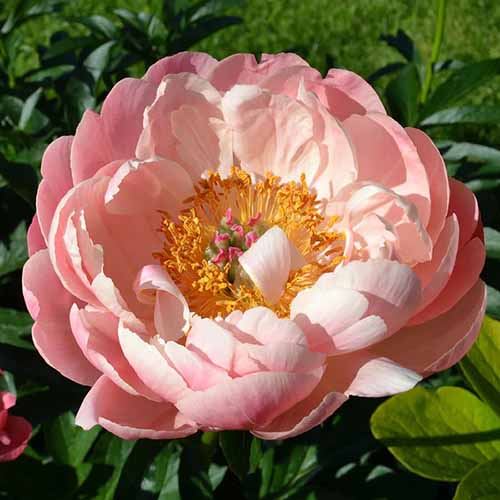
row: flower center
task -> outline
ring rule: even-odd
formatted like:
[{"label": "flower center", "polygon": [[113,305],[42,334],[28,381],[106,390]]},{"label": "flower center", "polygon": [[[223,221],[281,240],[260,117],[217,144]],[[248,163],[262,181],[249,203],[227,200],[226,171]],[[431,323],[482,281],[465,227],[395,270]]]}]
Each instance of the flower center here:
[{"label": "flower center", "polygon": [[[251,176],[240,168],[233,167],[228,178],[222,178],[216,173],[211,173],[196,186],[196,194],[185,201],[186,207],[175,219],[163,211],[161,230],[165,238],[162,252],[154,254],[168,272],[186,298],[191,311],[206,317],[223,316],[234,310],[244,310],[258,306],[270,307],[281,317],[288,316],[290,304],[299,291],[314,284],[322,273],[332,271],[342,259],[342,242],[344,235],[331,229],[338,217],[324,217],[320,201],[309,191],[303,175],[300,182],[281,183],[279,177],[268,174],[265,178],[252,182]],[[301,268],[290,273],[284,292],[278,303],[273,305],[267,304],[262,294],[239,264],[238,258],[272,226],[279,226],[304,257],[306,264]]]}]

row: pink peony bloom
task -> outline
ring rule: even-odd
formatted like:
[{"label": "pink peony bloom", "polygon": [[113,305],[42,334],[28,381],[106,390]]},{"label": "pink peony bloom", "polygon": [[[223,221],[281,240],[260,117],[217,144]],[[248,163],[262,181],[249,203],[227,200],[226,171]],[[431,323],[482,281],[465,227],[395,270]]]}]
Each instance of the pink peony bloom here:
[{"label": "pink peony bloom", "polygon": [[204,53],[181,53],[153,64],[143,79],[125,79],[114,86],[99,112],[86,111],[74,135],[57,139],[45,150],[35,218],[28,235],[31,256],[23,271],[24,300],[35,321],[33,336],[37,349],[49,364],[74,381],[92,386],[77,415],[77,423],[86,429],[98,424],[124,438],[179,438],[206,429],[247,429],[266,440],[296,436],[323,422],[350,396],[380,397],[408,390],[424,377],[455,364],[476,339],[485,309],[485,285],[479,278],[485,255],[477,201],[462,183],[448,179],[441,154],[421,130],[403,128],[388,116],[376,92],[355,73],[333,68],[325,78],[295,54],[264,55],[258,64],[252,55],[237,54],[219,62]]},{"label": "pink peony bloom", "polygon": [[32,428],[28,421],[21,417],[14,416],[9,414],[8,410],[16,404],[16,396],[8,392],[0,392],[0,463],[14,460],[23,453],[30,437]]}]

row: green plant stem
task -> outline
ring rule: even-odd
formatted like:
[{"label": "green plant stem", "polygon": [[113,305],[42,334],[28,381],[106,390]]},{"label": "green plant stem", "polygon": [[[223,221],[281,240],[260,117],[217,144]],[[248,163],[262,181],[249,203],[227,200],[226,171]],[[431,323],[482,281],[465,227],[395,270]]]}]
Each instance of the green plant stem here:
[{"label": "green plant stem", "polygon": [[437,15],[434,36],[433,45],[431,55],[427,65],[424,84],[422,88],[421,97],[421,102],[425,104],[429,93],[434,73],[434,65],[438,60],[444,32],[446,8],[447,0],[437,0],[438,7],[437,8]]}]

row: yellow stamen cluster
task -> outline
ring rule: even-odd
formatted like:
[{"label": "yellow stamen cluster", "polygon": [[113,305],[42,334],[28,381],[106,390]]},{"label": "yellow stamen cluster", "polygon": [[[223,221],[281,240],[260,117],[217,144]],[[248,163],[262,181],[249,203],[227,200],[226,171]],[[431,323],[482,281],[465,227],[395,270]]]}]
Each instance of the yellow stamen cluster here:
[{"label": "yellow stamen cluster", "polygon": [[[223,179],[218,173],[210,173],[206,179],[201,180],[194,196],[184,201],[187,207],[175,219],[163,212],[161,230],[165,238],[162,252],[153,255],[161,262],[186,298],[191,311],[206,317],[215,317],[236,310],[244,310],[258,306],[270,307],[281,317],[288,316],[290,304],[299,291],[314,284],[321,274],[333,270],[342,259],[342,248],[340,243],[344,235],[331,229],[337,220],[333,217],[328,219],[322,214],[320,202],[308,188],[304,176],[297,182],[282,183],[280,178],[269,174],[261,180],[253,182],[251,176],[240,168],[233,167],[229,176]],[[222,269],[205,258],[205,250],[214,237],[215,231],[229,206],[233,214],[243,224],[247,224],[255,214],[260,214],[260,219],[266,227],[280,226],[307,261],[306,265],[290,274],[284,293],[278,303],[271,306],[265,300],[258,288],[247,282],[232,283],[228,278],[229,264]]]}]

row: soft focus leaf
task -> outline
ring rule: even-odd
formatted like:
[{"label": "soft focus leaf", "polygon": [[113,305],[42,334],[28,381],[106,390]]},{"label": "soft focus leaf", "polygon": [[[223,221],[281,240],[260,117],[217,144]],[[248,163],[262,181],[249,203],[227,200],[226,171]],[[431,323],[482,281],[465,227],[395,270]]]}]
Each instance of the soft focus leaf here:
[{"label": "soft focus leaf", "polygon": [[500,59],[490,59],[471,64],[464,67],[453,72],[451,76],[434,91],[426,105],[423,111],[423,116],[428,116],[441,109],[446,108],[457,102],[479,86],[500,73]]},{"label": "soft focus leaf", "polygon": [[0,276],[3,276],[21,268],[27,260],[26,231],[26,226],[24,222],[21,222],[11,234],[9,238],[9,244],[7,248],[4,243],[0,242]]},{"label": "soft focus leaf", "polygon": [[42,88],[39,88],[32,94],[27,98],[23,106],[19,120],[18,126],[20,130],[25,130],[27,125],[31,118],[34,110],[42,94]]},{"label": "soft focus leaf", "polygon": [[[14,96],[8,95],[0,96],[0,121],[7,119],[13,127],[16,127],[20,120],[24,105],[24,102],[20,99]],[[36,134],[39,132],[48,124],[49,120],[46,116],[35,108],[32,111],[30,118],[24,127],[24,132],[28,134]]]},{"label": "soft focus leaf", "polygon": [[89,56],[85,59],[84,64],[88,70],[92,75],[95,81],[97,82],[108,65],[111,51],[117,42],[113,41],[110,41],[101,45],[89,54]]},{"label": "soft focus leaf", "polygon": [[87,453],[97,437],[101,428],[97,426],[90,430],[86,431],[75,425],[75,420],[74,415],[70,412],[66,412],[44,425],[44,433],[46,448],[58,463],[75,467],[82,463]]},{"label": "soft focus leaf", "polygon": [[495,189],[500,187],[500,179],[475,179],[465,183],[466,185],[471,191],[476,192],[491,190]]},{"label": "soft focus leaf", "polygon": [[491,407],[500,417],[500,322],[486,316],[483,322],[480,334],[478,338],[466,356],[461,362],[461,367],[467,379],[473,388],[484,401],[488,403]]},{"label": "soft focus leaf", "polygon": [[460,483],[457,488],[454,500],[495,500],[500,498],[500,457],[477,466],[468,473]]},{"label": "soft focus leaf", "polygon": [[26,81],[31,82],[42,82],[46,80],[51,81],[56,80],[65,75],[66,75],[74,70],[74,66],[72,65],[62,64],[64,65],[60,65],[42,69],[34,72],[29,75],[26,79]]},{"label": "soft focus leaf", "polygon": [[411,391],[393,397],[378,407],[371,419],[371,428],[375,437],[383,442],[396,457],[400,461],[410,470],[425,477],[438,480],[453,481],[460,479],[475,466],[496,457],[500,452],[500,418],[484,403],[471,393],[458,387],[443,387],[434,392],[418,386]]},{"label": "soft focus leaf", "polygon": [[245,477],[249,470],[250,464],[250,452],[252,437],[247,431],[225,431],[220,433],[219,442],[230,469],[235,474],[241,479]]},{"label": "soft focus leaf", "polygon": [[33,345],[30,339],[33,322],[31,318],[27,313],[11,309],[0,308],[0,343],[28,349],[34,349]]},{"label": "soft focus leaf", "polygon": [[405,125],[412,125],[416,123],[418,115],[418,100],[420,92],[420,85],[419,78],[416,66],[410,63],[401,70],[397,77],[390,81],[386,90],[387,99],[392,113],[398,121]]},{"label": "soft focus leaf", "polygon": [[448,125],[459,124],[464,124],[468,123],[473,124],[497,124],[500,120],[500,106],[464,106],[445,109],[437,112],[425,118],[420,124],[422,126]]},{"label": "soft focus leaf", "polygon": [[181,452],[179,444],[174,441],[169,441],[157,455],[144,475],[141,485],[141,490],[159,495],[163,500],[180,500],[178,477],[177,477],[180,460],[180,454]]},{"label": "soft focus leaf", "polygon": [[494,288],[488,285],[487,290],[487,308],[486,313],[496,319],[500,319],[500,292]]},{"label": "soft focus leaf", "polygon": [[4,391],[9,392],[13,394],[17,393],[13,375],[10,372],[6,371],[1,371],[0,374],[0,391]]},{"label": "soft focus leaf", "polygon": [[484,230],[486,249],[488,259],[489,258],[500,259],[500,232],[487,226]]},{"label": "soft focus leaf", "polygon": [[487,162],[500,163],[500,150],[490,147],[478,144],[464,142],[444,141],[436,141],[436,145],[443,151],[443,156],[446,161],[456,162],[464,160],[475,162]]},{"label": "soft focus leaf", "polygon": [[111,39],[115,38],[118,34],[118,29],[110,20],[105,17],[98,15],[91,15],[93,16],[82,17],[78,17],[72,20],[81,24],[87,27],[96,35],[100,35],[105,37]]}]

